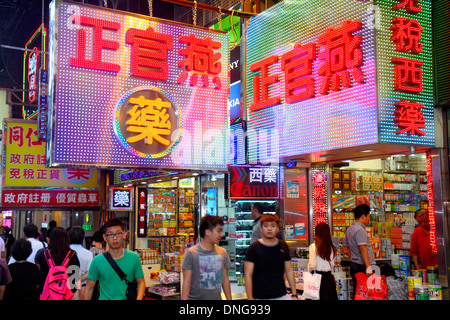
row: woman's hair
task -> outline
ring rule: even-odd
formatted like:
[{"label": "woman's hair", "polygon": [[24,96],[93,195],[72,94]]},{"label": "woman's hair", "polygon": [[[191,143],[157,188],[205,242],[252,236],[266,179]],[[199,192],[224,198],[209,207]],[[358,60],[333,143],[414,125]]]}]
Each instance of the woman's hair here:
[{"label": "woman's hair", "polygon": [[32,246],[30,242],[24,238],[20,238],[14,242],[11,248],[11,254],[13,258],[17,261],[21,261],[25,260],[31,255],[32,251]]},{"label": "woman's hair", "polygon": [[65,257],[70,250],[70,242],[68,232],[64,228],[60,227],[55,227],[52,231],[50,235],[50,240],[49,247],[53,260],[55,264],[62,263]]},{"label": "woman's hair", "polygon": [[102,243],[104,242],[103,233],[104,235],[103,229],[100,229],[96,231],[93,236],[93,241]]},{"label": "woman's hair", "polygon": [[317,241],[316,242],[316,252],[318,256],[327,261],[331,261],[331,255],[333,252],[333,256],[336,256],[336,248],[332,241],[329,224],[324,223],[318,223],[315,228],[315,233]]}]

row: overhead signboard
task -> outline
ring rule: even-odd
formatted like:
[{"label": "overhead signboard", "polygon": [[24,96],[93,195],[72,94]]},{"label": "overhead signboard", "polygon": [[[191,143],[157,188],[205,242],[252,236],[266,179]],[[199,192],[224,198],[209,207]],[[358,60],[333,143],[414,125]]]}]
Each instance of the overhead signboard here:
[{"label": "overhead signboard", "polygon": [[229,198],[242,199],[278,199],[279,168],[274,166],[256,166],[244,165],[240,166],[236,165],[231,165],[229,171]]},{"label": "overhead signboard", "polygon": [[46,143],[38,140],[38,125],[35,121],[4,119],[4,128],[5,136],[4,141],[5,155],[3,181],[3,187],[34,187],[39,188],[43,187],[94,188],[98,188],[98,170],[83,168],[49,168],[45,166],[45,153]]},{"label": "overhead signboard", "polygon": [[271,150],[279,150],[279,158],[327,150],[379,143],[398,143],[428,146],[434,146],[434,122],[432,84],[431,1],[427,0],[413,1],[390,1],[330,0],[318,1],[301,0],[281,2],[251,19],[248,29],[246,76],[246,101],[248,120],[249,162],[258,161],[269,155]]},{"label": "overhead signboard", "polygon": [[50,88],[48,129],[50,142],[47,149],[49,166],[81,164],[92,167],[135,168],[157,167],[161,169],[200,169],[226,171],[227,167],[229,122],[227,103],[229,84],[228,74],[229,56],[229,35],[224,32],[216,31],[80,3],[55,1],[50,4],[49,50],[50,54],[49,74]]},{"label": "overhead signboard", "polygon": [[89,191],[85,190],[58,190],[54,189],[42,190],[34,189],[36,190],[28,189],[10,189],[2,191],[2,206],[9,208],[55,208],[92,207],[96,207],[100,205],[100,197],[98,189]]}]

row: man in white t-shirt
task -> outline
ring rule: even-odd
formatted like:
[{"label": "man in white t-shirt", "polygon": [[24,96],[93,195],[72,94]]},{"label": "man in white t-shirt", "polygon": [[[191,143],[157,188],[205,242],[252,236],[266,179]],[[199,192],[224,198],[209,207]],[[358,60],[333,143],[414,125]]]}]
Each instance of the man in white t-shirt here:
[{"label": "man in white t-shirt", "polygon": [[[39,234],[38,227],[35,225],[31,223],[25,225],[23,229],[25,237],[31,244],[32,246],[32,252],[28,258],[26,260],[32,263],[35,263],[35,257],[37,252],[41,249],[45,248],[45,247],[44,243],[38,240]],[[16,262],[12,255],[8,263],[9,264]]]},{"label": "man in white t-shirt", "polygon": [[80,262],[80,278],[83,288],[86,284],[86,282],[90,265],[93,259],[93,253],[82,246],[85,237],[85,233],[82,227],[78,226],[73,226],[68,232],[70,240],[70,248],[75,251]]}]

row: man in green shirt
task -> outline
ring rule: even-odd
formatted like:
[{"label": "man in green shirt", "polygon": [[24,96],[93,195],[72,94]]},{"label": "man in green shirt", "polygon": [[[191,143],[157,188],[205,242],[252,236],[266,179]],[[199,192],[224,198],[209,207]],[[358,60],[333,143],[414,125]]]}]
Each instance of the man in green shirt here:
[{"label": "man in green shirt", "polygon": [[[145,293],[145,284],[144,275],[140,259],[137,253],[123,248],[123,242],[126,236],[122,222],[116,219],[110,219],[104,225],[104,238],[108,245],[110,254],[114,260],[126,276],[129,283],[136,279],[137,283],[137,300],[142,300]],[[93,291],[97,280],[99,281],[100,291],[99,300],[127,300],[126,294],[127,286],[125,281],[120,278],[103,254],[95,256],[90,266],[87,282],[83,295],[83,300],[91,300]]]}]

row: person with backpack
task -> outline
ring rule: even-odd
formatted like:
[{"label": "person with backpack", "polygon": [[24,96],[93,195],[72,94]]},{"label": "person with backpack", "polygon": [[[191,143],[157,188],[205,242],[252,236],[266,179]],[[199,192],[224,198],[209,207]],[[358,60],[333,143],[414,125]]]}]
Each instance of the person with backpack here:
[{"label": "person with backpack", "polygon": [[78,290],[78,295],[81,296],[80,267],[80,263],[75,251],[70,248],[70,242],[68,233],[64,228],[57,227],[51,230],[49,248],[39,254],[36,258],[36,263],[40,269],[41,277],[41,281],[40,285],[41,293],[40,300],[72,300],[74,295]]},{"label": "person with backpack", "polygon": [[[109,250],[102,254],[95,256],[90,266],[86,286],[83,293],[83,300],[91,300],[97,279],[99,282],[100,293],[98,300],[142,300],[145,293],[145,281],[141,261],[137,253],[133,251],[127,250],[122,246],[126,236],[123,223],[117,219],[110,219],[103,225],[104,234],[103,236],[108,245]],[[134,285],[135,297],[128,296],[127,292],[130,292]]]}]

